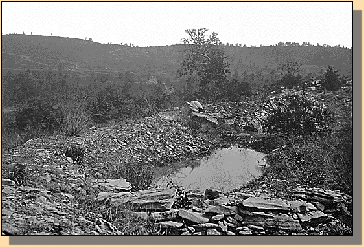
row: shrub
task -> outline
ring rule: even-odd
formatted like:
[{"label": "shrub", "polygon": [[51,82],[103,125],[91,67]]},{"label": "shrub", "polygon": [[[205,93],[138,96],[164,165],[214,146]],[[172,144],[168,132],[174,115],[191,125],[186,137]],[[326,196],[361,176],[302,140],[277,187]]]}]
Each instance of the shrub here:
[{"label": "shrub", "polygon": [[14,181],[18,185],[22,185],[26,182],[27,176],[27,172],[26,165],[24,164],[17,163],[10,169],[9,174],[9,178]]},{"label": "shrub", "polygon": [[239,79],[234,78],[232,79],[227,81],[225,85],[225,96],[228,100],[233,101],[239,101],[242,95],[249,96],[251,96],[251,87],[249,83],[249,82]]},{"label": "shrub", "polygon": [[343,189],[348,193],[352,193],[353,177],[353,135],[352,118],[349,113],[346,116],[346,120],[343,124],[341,129],[335,134],[337,139],[335,156],[334,156],[337,172],[341,175],[341,179],[343,182]]},{"label": "shrub", "polygon": [[299,85],[301,81],[301,75],[295,76],[291,74],[287,74],[285,75],[284,75],[280,82],[280,84],[284,87],[291,89],[295,86]]},{"label": "shrub", "polygon": [[97,123],[104,123],[112,119],[115,119],[119,117],[119,110],[121,106],[121,100],[119,96],[118,91],[115,85],[109,83],[105,83],[101,89],[97,92],[94,100],[88,105],[88,109],[91,114],[92,120]]},{"label": "shrub", "polygon": [[288,134],[305,135],[327,131],[332,120],[332,115],[328,110],[325,105],[316,99],[314,95],[311,94],[303,95],[301,91],[296,91],[288,90],[274,97],[272,97],[266,106],[267,116],[263,121],[262,127],[269,133],[281,133]]},{"label": "shrub", "polygon": [[342,83],[339,77],[338,71],[333,68],[335,67],[329,66],[328,67],[328,68],[324,75],[324,79],[322,81],[322,85],[326,90],[331,91],[336,91],[340,89]]},{"label": "shrub", "polygon": [[85,154],[85,148],[81,146],[73,144],[65,150],[65,156],[68,157],[69,157],[79,165],[82,165],[84,156]]},{"label": "shrub", "polygon": [[54,131],[59,129],[62,125],[64,118],[63,113],[59,109],[54,107],[51,103],[44,101],[41,99],[35,99],[30,101],[23,107],[18,110],[15,117],[15,121],[16,125],[19,130],[34,129],[38,129],[44,131]]},{"label": "shrub", "polygon": [[61,106],[61,110],[63,113],[64,117],[64,121],[62,127],[62,132],[67,136],[76,136],[80,135],[83,130],[87,127],[90,121],[90,118],[85,109],[82,105],[76,104],[70,104],[65,106]]},{"label": "shrub", "polygon": [[275,178],[280,179],[287,179],[291,182],[295,181],[297,183],[311,187],[320,187],[325,189],[340,190],[345,193],[351,194],[353,185],[352,178],[352,166],[345,157],[345,152],[341,151],[338,145],[340,142],[336,135],[329,135],[324,138],[320,137],[298,138],[300,137],[291,136],[290,141],[287,145],[287,148],[271,154],[268,157],[268,163],[270,166],[267,171]]},{"label": "shrub", "polygon": [[118,179],[123,178],[130,182],[132,187],[132,190],[135,191],[147,189],[151,185],[154,175],[154,169],[153,165],[148,164],[144,164],[132,162],[132,163],[121,164],[117,164],[109,166],[108,174],[112,176],[112,178]]}]

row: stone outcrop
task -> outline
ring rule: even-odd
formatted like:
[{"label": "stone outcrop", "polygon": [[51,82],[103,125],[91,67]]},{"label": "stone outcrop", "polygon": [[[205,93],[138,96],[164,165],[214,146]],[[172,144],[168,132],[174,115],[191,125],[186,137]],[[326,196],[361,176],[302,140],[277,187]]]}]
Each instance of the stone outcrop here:
[{"label": "stone outcrop", "polygon": [[[125,204],[139,216],[145,219],[152,219],[169,234],[174,235],[307,235],[314,227],[340,220],[340,205],[352,204],[351,197],[340,192],[315,189],[305,189],[299,188],[294,193],[297,199],[291,201],[274,198],[259,197],[250,193],[240,192],[233,192],[227,195],[212,189],[205,190],[205,195],[191,191],[183,191],[183,199],[192,202],[197,199],[203,202],[198,205],[193,203],[189,204],[178,203],[180,199],[176,189],[164,189],[133,192],[121,192],[117,193],[105,192],[99,192],[99,200],[108,200],[115,205]],[[173,208],[173,205],[178,205],[178,208]],[[325,212],[329,208],[331,213]]]},{"label": "stone outcrop", "polygon": [[[338,224],[343,224],[352,229],[352,197],[337,191],[324,190],[316,188],[298,188],[292,193],[293,197],[290,201],[277,198],[273,198],[264,193],[256,193],[256,191],[244,191],[225,193],[212,189],[207,189],[205,193],[198,191],[190,191],[179,188],[164,188],[144,190],[132,192],[130,183],[123,179],[94,179],[92,187],[99,191],[95,200],[104,204],[104,208],[124,206],[138,216],[144,219],[152,219],[160,228],[164,234],[171,235],[322,235],[319,229],[328,228]],[[21,229],[11,224],[25,221],[42,223],[51,222],[56,230],[55,218],[64,219],[72,214],[74,205],[74,195],[66,193],[59,192],[56,199],[52,192],[45,189],[26,186],[15,186],[11,179],[2,179],[2,195],[6,199],[2,213],[3,226],[2,233],[6,235],[21,235]],[[123,235],[112,224],[97,216],[93,222],[82,218],[78,220],[94,226],[89,234],[102,235],[108,234]],[[15,206],[15,195],[20,196],[32,210],[42,213],[44,219],[38,222],[35,216],[24,216],[15,210],[9,210]],[[83,234],[82,230],[76,227],[71,234]],[[61,199],[63,207],[59,208],[56,202]],[[68,234],[60,229],[58,234]],[[48,232],[39,232],[45,236]]]}]

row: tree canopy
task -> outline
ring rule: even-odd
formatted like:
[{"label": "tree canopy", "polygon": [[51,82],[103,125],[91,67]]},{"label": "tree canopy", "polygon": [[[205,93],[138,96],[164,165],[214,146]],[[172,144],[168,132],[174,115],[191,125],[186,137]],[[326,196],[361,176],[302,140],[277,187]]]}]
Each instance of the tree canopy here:
[{"label": "tree canopy", "polygon": [[184,44],[184,49],[182,54],[181,65],[178,71],[178,76],[181,78],[187,78],[187,80],[192,80],[199,85],[199,93],[207,96],[213,94],[213,89],[222,85],[226,79],[226,75],[229,71],[229,65],[226,59],[227,59],[223,50],[219,47],[222,43],[217,36],[218,34],[214,32],[206,38],[206,33],[209,29],[203,28],[197,29],[189,29],[185,32],[190,36],[187,38],[183,38],[182,41]]}]

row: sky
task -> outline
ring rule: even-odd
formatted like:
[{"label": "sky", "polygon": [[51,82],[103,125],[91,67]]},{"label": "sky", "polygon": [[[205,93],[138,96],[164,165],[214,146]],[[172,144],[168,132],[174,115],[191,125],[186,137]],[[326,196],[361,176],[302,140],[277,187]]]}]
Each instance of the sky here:
[{"label": "sky", "polygon": [[248,46],[273,45],[279,42],[309,42],[313,44],[327,44],[331,46],[339,45],[352,48],[352,2],[346,2],[2,2],[2,34],[20,33],[49,36],[56,36],[85,39],[92,38],[94,42],[120,44],[131,43],[142,47],[147,46],[161,46],[181,43],[181,38],[188,38],[186,29],[208,28],[207,34],[215,32],[222,43],[244,44]]}]

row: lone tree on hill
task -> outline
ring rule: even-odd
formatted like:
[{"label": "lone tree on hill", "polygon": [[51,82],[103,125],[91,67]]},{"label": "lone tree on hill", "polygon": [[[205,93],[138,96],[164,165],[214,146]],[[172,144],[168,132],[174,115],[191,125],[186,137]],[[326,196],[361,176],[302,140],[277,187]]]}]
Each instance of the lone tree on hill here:
[{"label": "lone tree on hill", "polygon": [[322,81],[322,86],[325,90],[332,91],[337,91],[341,86],[341,81],[337,70],[335,70],[333,66],[328,66],[328,68],[324,75],[324,77]]},{"label": "lone tree on hill", "polygon": [[216,95],[217,89],[221,88],[222,84],[225,82],[227,75],[226,75],[229,71],[229,65],[223,50],[218,47],[222,44],[217,36],[218,34],[214,32],[207,38],[205,36],[208,29],[204,28],[197,29],[189,29],[185,31],[189,36],[189,38],[183,38],[184,47],[180,69],[178,71],[178,76],[187,78],[196,77],[198,78],[192,78],[199,86],[199,92],[208,97]]}]

